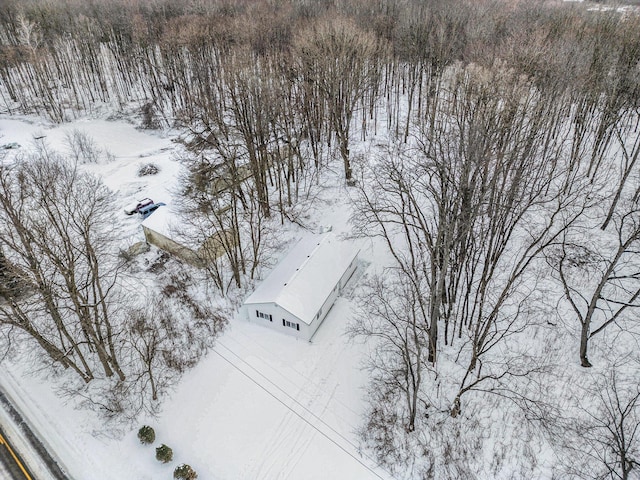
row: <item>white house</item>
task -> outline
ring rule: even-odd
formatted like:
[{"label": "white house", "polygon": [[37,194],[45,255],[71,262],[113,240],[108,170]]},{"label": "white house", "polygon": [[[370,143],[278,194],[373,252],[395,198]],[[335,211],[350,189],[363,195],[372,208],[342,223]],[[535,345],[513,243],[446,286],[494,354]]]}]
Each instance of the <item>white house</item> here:
[{"label": "white house", "polygon": [[319,235],[310,235],[302,239],[271,272],[245,301],[243,306],[244,312],[248,320],[297,337],[310,341],[345,285],[355,271],[358,251],[348,242],[341,241],[334,235],[330,233]]}]

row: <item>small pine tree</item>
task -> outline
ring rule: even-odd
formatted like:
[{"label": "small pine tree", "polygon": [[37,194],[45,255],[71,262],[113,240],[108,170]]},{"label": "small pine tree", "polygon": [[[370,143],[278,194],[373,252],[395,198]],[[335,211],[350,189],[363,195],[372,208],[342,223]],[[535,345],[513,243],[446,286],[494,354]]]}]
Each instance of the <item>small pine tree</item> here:
[{"label": "small pine tree", "polygon": [[155,432],[153,428],[149,426],[145,425],[139,429],[138,434],[139,441],[143,444],[152,444],[155,440]]},{"label": "small pine tree", "polygon": [[156,459],[163,463],[168,463],[172,461],[173,457],[173,453],[172,449],[164,444],[160,445],[162,446],[156,448]]},{"label": "small pine tree", "polygon": [[175,468],[174,473],[174,479],[181,480],[193,480],[197,479],[198,475],[192,467],[186,464],[182,464]]}]

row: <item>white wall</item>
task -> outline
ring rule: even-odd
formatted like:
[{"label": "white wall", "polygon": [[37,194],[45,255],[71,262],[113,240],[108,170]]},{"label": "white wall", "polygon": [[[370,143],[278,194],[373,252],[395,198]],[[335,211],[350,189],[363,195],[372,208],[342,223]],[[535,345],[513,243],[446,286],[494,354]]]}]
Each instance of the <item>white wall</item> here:
[{"label": "white wall", "polygon": [[344,274],[342,276],[339,282],[339,287],[340,293],[355,271],[357,266],[357,257],[355,257],[351,262],[349,266],[346,270]]},{"label": "white wall", "polygon": [[[247,304],[242,307],[245,309],[245,316],[249,321],[282,333],[290,335],[300,339],[309,340],[313,332],[309,326],[287,311],[273,303],[264,303],[260,304]],[[283,326],[283,320],[299,325],[299,331],[295,328],[287,326]],[[272,321],[257,316],[256,311],[272,316]]]}]

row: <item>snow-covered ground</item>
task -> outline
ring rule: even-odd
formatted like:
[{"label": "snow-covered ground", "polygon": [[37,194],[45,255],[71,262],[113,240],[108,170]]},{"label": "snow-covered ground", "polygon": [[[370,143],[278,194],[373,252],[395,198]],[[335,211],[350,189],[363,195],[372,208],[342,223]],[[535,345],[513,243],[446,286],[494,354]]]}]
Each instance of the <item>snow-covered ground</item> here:
[{"label": "snow-covered ground", "polygon": [[[364,412],[363,346],[351,343],[345,335],[345,328],[352,312],[349,298],[339,298],[310,344],[234,318],[208,357],[186,375],[166,401],[159,418],[142,418],[139,423],[152,425],[156,431],[156,441],[152,447],[139,445],[136,427],[122,436],[109,433],[92,412],[74,408],[55,395],[51,384],[19,363],[4,360],[0,381],[73,478],[103,480],[172,478],[173,468],[183,462],[191,465],[202,479],[362,479],[389,478],[370,458],[358,452],[356,432]],[[0,118],[0,145],[16,142],[22,146],[8,153],[25,152],[38,136],[55,150],[65,151],[65,133],[78,128],[94,139],[98,147],[109,152],[114,158],[83,167],[100,175],[108,186],[117,193],[119,211],[131,242],[143,239],[139,216],[126,217],[121,208],[137,198],[147,197],[170,204],[180,167],[174,156],[177,147],[168,135],[161,136],[139,130],[124,121],[86,120],[55,126],[30,118]],[[322,225],[331,224],[337,234],[346,232],[349,212],[344,192],[335,191],[321,212],[309,212],[315,222]],[[167,466],[155,461],[155,446],[166,443],[174,452],[174,461]],[[138,166],[151,162],[161,168],[157,175],[137,177]],[[372,247],[365,244],[360,256],[365,262],[373,260]]]}]

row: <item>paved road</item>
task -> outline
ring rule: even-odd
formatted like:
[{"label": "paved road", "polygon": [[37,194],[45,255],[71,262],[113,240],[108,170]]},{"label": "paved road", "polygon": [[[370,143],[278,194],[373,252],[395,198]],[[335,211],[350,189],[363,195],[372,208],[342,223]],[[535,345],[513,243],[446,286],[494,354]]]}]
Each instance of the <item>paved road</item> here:
[{"label": "paved road", "polygon": [[[9,422],[5,429],[10,430],[12,435],[18,435],[26,450],[22,453],[34,466],[38,465],[39,478],[34,477],[28,468],[25,462],[21,460],[15,448],[7,444],[6,436],[0,424],[0,480],[40,480],[44,478],[55,480],[70,480],[70,479],[47,450],[45,446],[25,421],[21,414],[0,387],[0,407],[6,414],[3,419]],[[9,476],[3,472],[3,468],[10,471]],[[43,468],[48,471],[44,473]]]},{"label": "paved road", "polygon": [[9,444],[3,431],[0,428],[0,478],[10,480],[35,480],[24,461],[15,449]]}]

